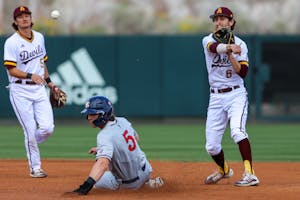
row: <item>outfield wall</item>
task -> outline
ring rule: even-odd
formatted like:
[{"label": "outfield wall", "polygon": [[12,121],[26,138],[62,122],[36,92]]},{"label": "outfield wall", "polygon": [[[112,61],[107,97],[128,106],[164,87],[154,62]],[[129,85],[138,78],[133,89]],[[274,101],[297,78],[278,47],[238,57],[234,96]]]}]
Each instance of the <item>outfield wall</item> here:
[{"label": "outfield wall", "polygon": [[[202,35],[169,36],[155,35],[141,35],[137,36],[65,36],[45,37],[49,60],[47,64],[52,80],[68,93],[68,103],[66,108],[54,111],[57,117],[80,117],[80,111],[89,97],[95,95],[105,95],[113,101],[116,111],[120,115],[139,117],[205,117],[207,109],[209,90],[207,78],[207,73],[202,45]],[[263,62],[262,57],[263,52],[261,47],[263,41],[261,36],[241,36],[248,44],[250,63],[250,70],[246,80],[246,86],[248,88],[250,104],[259,108],[250,112],[250,118],[261,111],[265,81],[270,80],[268,68]],[[8,92],[5,88],[7,84],[7,76],[3,66],[0,70],[0,93],[1,97],[0,112],[1,118],[15,117],[9,101]],[[3,46],[5,37],[1,37],[0,41]],[[1,48],[1,58],[3,61],[3,48]],[[265,54],[264,60],[268,60],[268,54]],[[291,40],[300,39],[296,37]]]}]

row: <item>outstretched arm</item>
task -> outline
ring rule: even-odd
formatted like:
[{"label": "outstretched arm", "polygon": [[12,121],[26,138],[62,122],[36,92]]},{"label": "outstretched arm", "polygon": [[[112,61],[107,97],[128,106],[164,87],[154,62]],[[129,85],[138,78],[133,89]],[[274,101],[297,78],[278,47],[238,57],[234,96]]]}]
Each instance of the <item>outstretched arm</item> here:
[{"label": "outstretched arm", "polygon": [[80,195],[87,195],[88,193],[93,187],[97,180],[99,180],[105,172],[109,170],[109,166],[110,160],[107,158],[99,158],[94,164],[90,172],[89,176],[83,184],[79,186],[80,187],[72,192],[77,193]]}]

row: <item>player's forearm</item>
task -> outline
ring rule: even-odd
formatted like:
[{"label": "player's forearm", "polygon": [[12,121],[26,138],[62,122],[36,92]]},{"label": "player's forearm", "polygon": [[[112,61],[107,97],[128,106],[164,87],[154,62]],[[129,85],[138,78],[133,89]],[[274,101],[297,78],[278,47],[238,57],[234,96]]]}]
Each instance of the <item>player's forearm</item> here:
[{"label": "player's forearm", "polygon": [[11,77],[12,76],[13,76],[17,78],[23,79],[27,79],[31,77],[30,73],[27,73],[22,71],[15,67],[11,67],[7,69],[9,70],[8,71]]},{"label": "player's forearm", "polygon": [[100,179],[105,172],[109,170],[109,163],[110,161],[106,158],[99,158],[95,163],[92,168],[90,172],[89,177],[93,178],[96,181]]},{"label": "player's forearm", "polygon": [[83,184],[78,187],[80,188],[75,189],[73,192],[83,195],[87,195],[97,181],[101,178],[105,171],[107,171],[109,168],[109,160],[105,158],[99,158],[95,163],[92,168],[88,178],[85,180]]},{"label": "player's forearm", "polygon": [[48,66],[44,65],[44,78],[49,88],[53,88],[54,86],[54,84],[53,84],[51,79],[50,78],[47,67]]},{"label": "player's forearm", "polygon": [[227,54],[230,61],[236,73],[239,73],[241,69],[241,64],[233,57],[232,53],[229,53]]}]

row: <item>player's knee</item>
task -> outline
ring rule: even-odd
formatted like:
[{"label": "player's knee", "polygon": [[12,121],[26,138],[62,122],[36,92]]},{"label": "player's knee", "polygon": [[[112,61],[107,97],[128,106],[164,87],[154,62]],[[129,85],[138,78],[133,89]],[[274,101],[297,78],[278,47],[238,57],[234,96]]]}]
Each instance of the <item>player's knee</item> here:
[{"label": "player's knee", "polygon": [[44,135],[51,135],[54,131],[54,125],[49,125],[47,126],[40,126],[40,128],[39,128],[41,133]]},{"label": "player's knee", "polygon": [[221,150],[221,145],[216,145],[206,144],[206,150],[209,155],[214,156],[212,155],[217,155]]},{"label": "player's knee", "polygon": [[248,135],[245,130],[243,130],[239,128],[233,128],[231,131],[231,136],[234,142],[237,143],[242,140],[249,137],[248,136]]}]

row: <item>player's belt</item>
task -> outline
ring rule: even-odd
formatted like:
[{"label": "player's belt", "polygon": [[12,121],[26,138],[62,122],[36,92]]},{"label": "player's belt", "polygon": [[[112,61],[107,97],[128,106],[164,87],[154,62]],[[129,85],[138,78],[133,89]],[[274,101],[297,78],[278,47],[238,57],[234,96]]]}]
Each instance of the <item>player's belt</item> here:
[{"label": "player's belt", "polygon": [[221,89],[211,89],[210,92],[213,93],[226,93],[232,91],[232,90],[240,88],[240,86],[238,85],[235,86]]},{"label": "player's belt", "polygon": [[[134,182],[138,180],[139,180],[139,176],[136,177],[128,180],[122,180],[122,184],[129,184]],[[144,171],[146,166],[146,165],[145,163],[142,167],[143,172]]]},{"label": "player's belt", "polygon": [[37,84],[33,81],[28,81],[22,82],[22,80],[18,80],[13,83],[20,84],[25,84],[30,85],[34,85]]},{"label": "player's belt", "polygon": [[136,177],[132,179],[126,180],[122,180],[122,184],[129,184],[134,182],[138,180],[139,180],[139,176]]}]

